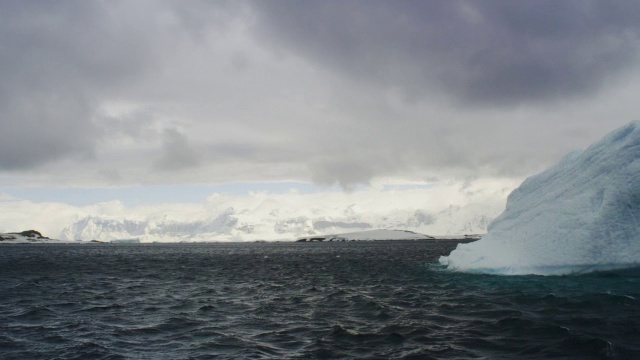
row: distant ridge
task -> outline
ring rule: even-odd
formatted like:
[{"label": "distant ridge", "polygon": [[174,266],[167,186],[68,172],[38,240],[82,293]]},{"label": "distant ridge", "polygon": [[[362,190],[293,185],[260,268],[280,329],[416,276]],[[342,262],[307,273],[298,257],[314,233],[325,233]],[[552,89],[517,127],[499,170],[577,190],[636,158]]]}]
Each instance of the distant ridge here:
[{"label": "distant ridge", "polygon": [[[438,238],[464,238],[466,234],[476,234],[485,233],[487,224],[503,209],[504,204],[496,205],[473,204],[466,206],[450,206],[443,210],[435,212],[419,210],[395,210],[388,212],[378,213],[350,207],[324,208],[310,208],[294,213],[282,204],[270,202],[259,202],[251,206],[239,208],[229,208],[221,212],[215,211],[207,218],[175,219],[163,217],[151,217],[140,219],[117,218],[102,216],[87,216],[67,226],[59,235],[61,240],[73,241],[78,239],[108,241],[120,239],[137,238],[142,242],[254,241],[261,240],[274,241],[327,236],[327,234],[346,234],[358,232],[378,231],[374,229],[400,229],[414,232],[418,234],[436,234]],[[388,235],[376,234],[383,237]]]},{"label": "distant ridge", "polygon": [[375,230],[370,230],[337,234],[321,235],[317,235],[299,238],[295,241],[300,242],[320,242],[327,241],[331,242],[336,241],[363,241],[386,240],[440,240],[449,239],[472,240],[480,239],[481,235],[468,235],[452,236],[436,237],[405,230],[398,230],[379,229]]}]

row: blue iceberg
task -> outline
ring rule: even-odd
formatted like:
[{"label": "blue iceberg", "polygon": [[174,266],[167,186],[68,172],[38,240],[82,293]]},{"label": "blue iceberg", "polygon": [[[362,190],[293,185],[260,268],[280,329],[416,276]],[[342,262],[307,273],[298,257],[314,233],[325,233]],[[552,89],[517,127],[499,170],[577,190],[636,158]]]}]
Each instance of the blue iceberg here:
[{"label": "blue iceberg", "polygon": [[488,234],[477,242],[459,245],[449,255],[440,258],[440,262],[449,269],[459,271],[514,275],[534,274],[543,275],[560,275],[622,269],[640,266],[640,122],[633,122],[611,133],[585,150],[571,153],[550,169],[528,178],[509,195],[505,211],[488,226]]}]

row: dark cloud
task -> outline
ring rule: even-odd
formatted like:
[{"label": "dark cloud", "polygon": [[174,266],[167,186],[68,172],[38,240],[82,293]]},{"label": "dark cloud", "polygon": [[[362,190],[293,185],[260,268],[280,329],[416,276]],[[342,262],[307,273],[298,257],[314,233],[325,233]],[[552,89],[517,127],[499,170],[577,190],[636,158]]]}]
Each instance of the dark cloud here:
[{"label": "dark cloud", "polygon": [[224,23],[220,19],[224,16],[223,3],[218,7],[205,6],[197,1],[179,12],[160,2],[139,2],[132,4],[125,2],[71,1],[59,2],[39,1],[10,1],[0,3],[0,126],[0,169],[26,169],[63,158],[92,155],[97,141],[110,131],[95,123],[98,108],[104,100],[123,97],[145,76],[151,76],[162,68],[163,53],[172,49],[181,36],[197,38],[205,18],[219,20],[216,24]]},{"label": "dark cloud", "polygon": [[71,97],[57,94],[54,88],[51,92],[46,91],[11,94],[4,92],[0,95],[0,169],[13,170],[27,168],[56,159],[64,155],[86,157],[92,157],[93,139],[97,135],[90,121],[91,110],[81,96]]},{"label": "dark cloud", "polygon": [[[0,86],[0,169],[14,169],[27,168],[64,157],[91,154],[96,140],[100,133],[91,121],[98,91],[136,72],[136,47],[130,37],[109,36],[108,31],[122,31],[109,23],[108,12],[96,2],[77,2],[57,3],[37,2],[3,2],[0,6],[0,71],[2,75]],[[126,61],[121,57],[126,54],[130,54]]]},{"label": "dark cloud", "polygon": [[402,89],[408,98],[419,98],[435,93],[444,93],[465,104],[492,105],[527,103],[590,94],[599,89],[611,76],[636,64],[640,31],[640,3],[625,1],[485,1],[481,2],[463,1],[284,1],[254,1],[257,18],[256,32],[268,41],[278,43],[291,51],[354,78],[384,87]]},{"label": "dark cloud", "polygon": [[337,183],[345,189],[351,189],[356,185],[366,183],[374,176],[374,170],[371,165],[360,161],[356,161],[349,159],[334,159],[323,161],[317,163],[311,164],[312,176],[313,181],[319,184],[326,185],[332,185]]},{"label": "dark cloud", "polygon": [[156,161],[155,166],[157,170],[166,171],[172,171],[195,167],[199,164],[199,156],[189,143],[188,140],[184,134],[174,129],[166,129],[162,135],[162,141],[161,154],[160,158]]}]

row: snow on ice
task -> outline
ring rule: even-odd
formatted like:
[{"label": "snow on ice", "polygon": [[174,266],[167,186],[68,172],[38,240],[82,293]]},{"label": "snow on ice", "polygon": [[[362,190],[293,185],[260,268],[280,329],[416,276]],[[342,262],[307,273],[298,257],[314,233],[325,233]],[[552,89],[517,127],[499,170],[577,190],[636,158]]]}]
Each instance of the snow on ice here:
[{"label": "snow on ice", "polygon": [[459,245],[451,254],[440,258],[440,262],[452,270],[481,273],[559,275],[618,269],[640,266],[640,122],[633,122],[611,133],[582,152],[571,153],[556,165],[545,171],[529,178],[510,194],[505,211],[489,225],[487,235],[477,242]]}]

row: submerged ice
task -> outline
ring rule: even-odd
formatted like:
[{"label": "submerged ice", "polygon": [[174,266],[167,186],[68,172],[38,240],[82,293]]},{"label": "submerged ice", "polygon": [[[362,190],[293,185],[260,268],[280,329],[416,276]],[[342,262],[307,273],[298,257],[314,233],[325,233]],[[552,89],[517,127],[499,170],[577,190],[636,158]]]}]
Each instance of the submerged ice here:
[{"label": "submerged ice", "polygon": [[557,275],[617,269],[640,266],[640,122],[633,122],[611,133],[585,150],[569,154],[556,165],[541,173],[527,179],[509,195],[505,211],[489,225],[487,235],[477,242],[459,245],[449,256],[439,258],[440,262],[451,270],[502,274],[524,274]]}]

